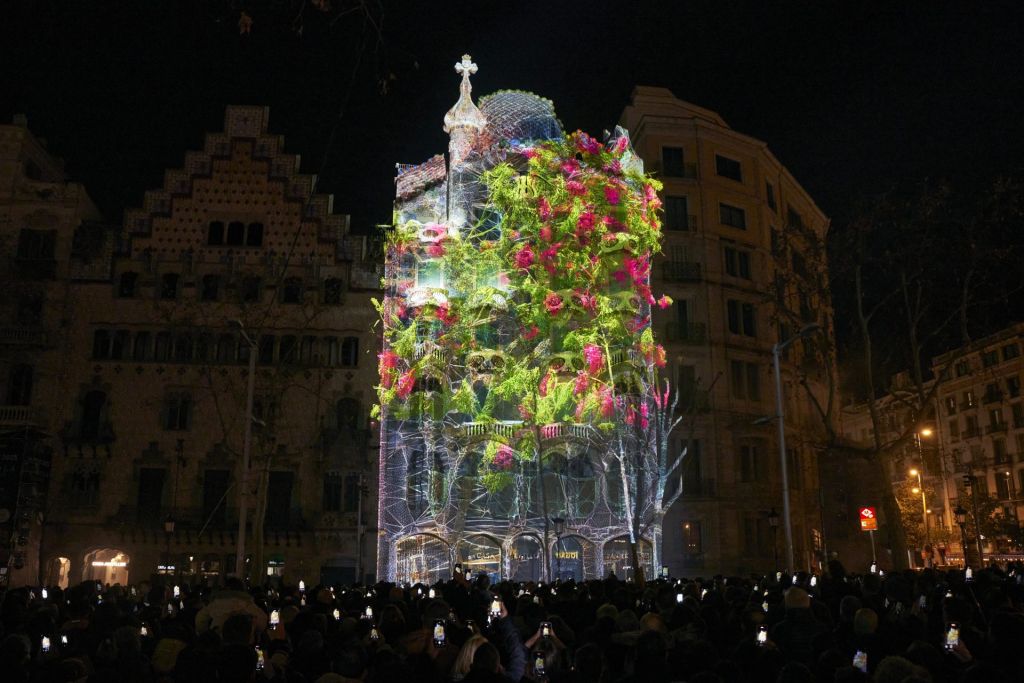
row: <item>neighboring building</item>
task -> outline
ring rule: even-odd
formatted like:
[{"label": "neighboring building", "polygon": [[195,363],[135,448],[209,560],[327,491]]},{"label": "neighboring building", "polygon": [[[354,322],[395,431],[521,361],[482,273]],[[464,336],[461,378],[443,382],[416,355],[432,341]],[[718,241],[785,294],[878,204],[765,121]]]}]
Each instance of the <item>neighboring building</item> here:
[{"label": "neighboring building", "polygon": [[[969,498],[965,497],[966,477],[973,478],[973,486],[980,499],[995,497],[996,506],[992,516],[1002,520],[1006,533],[984,538],[983,547],[987,559],[1022,559],[1020,521],[1024,513],[1024,399],[1021,388],[1023,366],[1021,352],[1024,341],[1024,323],[1017,323],[999,332],[933,358],[932,370],[935,375],[945,377],[936,393],[935,408],[941,471],[945,471],[944,488],[947,499],[947,516],[958,504],[970,508]],[[974,546],[976,542],[974,529],[967,528],[968,543]]]},{"label": "neighboring building", "polygon": [[13,125],[0,125],[0,279],[0,430],[0,573],[0,584],[10,576],[13,584],[38,582],[39,516],[61,502],[46,496],[52,450],[52,435],[58,426],[50,408],[62,397],[67,343],[66,321],[76,305],[67,283],[77,268],[71,257],[78,239],[91,229],[86,222],[99,220],[98,212],[82,186],[67,179],[62,162],[47,151],[45,142],[31,135],[24,117],[17,116]]},{"label": "neighboring building", "polygon": [[664,256],[656,262],[652,286],[677,301],[671,311],[654,311],[654,326],[668,352],[671,376],[682,393],[681,407],[685,417],[676,434],[680,446],[690,443],[681,479],[684,495],[665,518],[665,563],[677,574],[761,571],[784,561],[784,532],[771,524],[771,511],[782,514],[781,476],[776,435],[772,345],[816,322],[821,332],[788,348],[782,368],[796,566],[807,569],[820,559],[822,519],[819,501],[817,449],[824,431],[798,379],[803,378],[824,406],[831,387],[825,374],[833,365],[821,356],[822,340],[833,338],[824,243],[830,222],[763,142],[732,130],[717,113],[680,100],[665,88],[637,87],[621,118],[645,164],[664,182]]},{"label": "neighboring building", "polygon": [[[256,353],[251,464],[246,571],[255,579],[285,573],[294,579],[353,581],[361,563],[372,576],[375,436],[368,410],[374,401],[375,345],[369,331],[375,316],[367,291],[380,288],[373,243],[348,234],[348,217],[332,213],[332,197],[313,193],[314,177],[299,173],[299,157],[285,152],[282,137],[268,133],[268,109],[241,105],[227,108],[224,133],[207,134],[203,150],[186,153],[183,168],[166,172],[163,188],[146,193],[142,208],[126,211],[123,230],[92,231],[82,243],[65,286],[76,304],[61,317],[68,338],[61,351],[60,395],[50,398],[49,428],[57,437],[42,543],[43,580],[139,581],[158,571],[213,581],[240,570],[235,564],[250,353]],[[358,523],[367,525],[366,541],[360,545]]]}]

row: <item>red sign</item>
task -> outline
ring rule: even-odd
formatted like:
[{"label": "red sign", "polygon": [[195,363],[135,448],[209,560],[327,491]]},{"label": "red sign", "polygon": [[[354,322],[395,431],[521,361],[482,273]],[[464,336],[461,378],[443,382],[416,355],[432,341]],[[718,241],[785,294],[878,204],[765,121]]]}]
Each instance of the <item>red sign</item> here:
[{"label": "red sign", "polygon": [[871,507],[862,507],[859,512],[860,522],[862,531],[872,531],[877,530],[877,520],[875,508]]}]

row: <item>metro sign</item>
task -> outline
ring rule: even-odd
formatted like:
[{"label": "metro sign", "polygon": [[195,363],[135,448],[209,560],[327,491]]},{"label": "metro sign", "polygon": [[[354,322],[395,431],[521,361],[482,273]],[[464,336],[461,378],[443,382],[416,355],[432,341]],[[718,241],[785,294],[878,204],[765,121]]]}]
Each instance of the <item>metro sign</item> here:
[{"label": "metro sign", "polygon": [[872,531],[877,530],[877,518],[875,508],[871,507],[863,507],[859,509],[859,514],[861,529],[863,531]]}]

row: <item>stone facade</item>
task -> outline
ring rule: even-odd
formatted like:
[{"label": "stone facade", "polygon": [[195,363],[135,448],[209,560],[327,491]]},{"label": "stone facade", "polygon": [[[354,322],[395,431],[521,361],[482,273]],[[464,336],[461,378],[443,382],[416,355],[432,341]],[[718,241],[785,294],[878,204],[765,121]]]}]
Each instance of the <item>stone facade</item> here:
[{"label": "stone facade", "polygon": [[823,247],[830,221],[763,142],[732,130],[718,114],[683,101],[664,88],[637,87],[621,118],[646,166],[664,182],[664,254],[653,266],[653,289],[668,294],[677,302],[671,310],[654,311],[654,326],[668,353],[671,376],[684,397],[679,405],[685,419],[675,434],[680,446],[690,444],[680,483],[684,492],[664,522],[664,561],[675,574],[762,571],[784,560],[784,533],[769,524],[771,509],[782,514],[781,468],[776,435],[772,346],[814,322],[821,326],[821,332],[788,348],[782,367],[796,567],[808,568],[820,558],[822,522],[818,497],[817,444],[823,443],[821,423],[807,397],[809,388],[824,406],[833,385],[828,379],[830,350],[823,340],[832,338],[832,309],[827,293],[828,270]]}]

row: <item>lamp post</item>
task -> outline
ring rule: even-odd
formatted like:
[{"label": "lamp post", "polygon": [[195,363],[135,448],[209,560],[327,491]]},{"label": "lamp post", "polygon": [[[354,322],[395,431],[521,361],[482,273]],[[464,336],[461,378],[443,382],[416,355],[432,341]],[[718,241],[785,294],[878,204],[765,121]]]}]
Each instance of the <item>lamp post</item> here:
[{"label": "lamp post", "polygon": [[967,546],[965,526],[966,524],[966,511],[959,503],[953,512],[955,520],[960,529],[961,537],[961,545],[962,549],[964,566],[966,567],[967,563]]},{"label": "lamp post", "polygon": [[925,538],[925,550],[926,554],[925,563],[926,568],[931,565],[931,558],[926,548],[930,548],[930,535],[927,512],[926,494],[924,489],[920,470],[914,468],[909,471],[910,477],[916,477],[918,486],[913,488],[912,492],[916,494],[920,494],[922,506],[922,516]]},{"label": "lamp post", "polygon": [[560,539],[564,529],[565,518],[557,517],[553,517],[552,521],[554,525],[554,529],[556,536],[555,552],[556,566],[556,580],[560,580],[561,576]]},{"label": "lamp post", "polygon": [[258,352],[258,343],[248,335],[242,322],[238,320],[230,321],[238,327],[242,337],[249,347],[247,390],[242,468],[240,480],[239,503],[239,521],[237,537],[235,568],[240,578],[244,581],[246,577],[246,568],[244,563],[249,490],[250,451],[251,447],[256,360]]},{"label": "lamp post", "polygon": [[773,507],[768,514],[768,523],[772,530],[773,546],[773,559],[775,568],[778,568],[777,536],[777,532],[779,523],[779,516]]},{"label": "lamp post", "polygon": [[787,453],[785,442],[785,435],[783,393],[780,366],[780,357],[783,351],[799,339],[803,339],[820,330],[822,326],[816,322],[804,326],[796,335],[774,344],[772,349],[776,396],[776,419],[777,423],[782,485],[783,509],[783,518],[785,538],[786,558],[786,571],[792,575],[794,562],[794,555],[789,490]]}]

